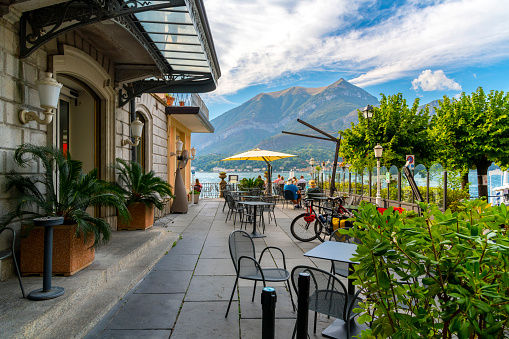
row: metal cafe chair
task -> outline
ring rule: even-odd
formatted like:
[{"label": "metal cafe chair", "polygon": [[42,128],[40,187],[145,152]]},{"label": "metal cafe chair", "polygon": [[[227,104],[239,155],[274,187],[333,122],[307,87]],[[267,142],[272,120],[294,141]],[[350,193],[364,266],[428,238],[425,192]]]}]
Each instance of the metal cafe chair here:
[{"label": "metal cafe chair", "polygon": [[349,295],[345,286],[338,277],[326,271],[310,266],[295,266],[291,274],[292,285],[298,295],[298,278],[300,273],[308,273],[310,277],[309,302],[309,310],[315,311],[314,324],[314,332],[316,334],[317,314],[320,313],[342,320],[346,329],[346,338],[350,338],[351,328],[354,319],[358,314],[351,311],[355,308],[358,308],[358,303],[363,300],[358,297],[360,290],[354,295]]},{"label": "metal cafe chair", "polygon": [[[231,233],[228,240],[230,253],[236,272],[236,279],[232,291],[225,317],[227,318],[231,304],[239,279],[254,280],[254,285],[252,299],[253,303],[256,287],[256,283],[261,280],[266,288],[266,282],[288,282],[288,289],[290,293],[293,309],[295,309],[292,293],[289,284],[290,274],[286,269],[286,263],[284,254],[281,248],[269,246],[262,250],[258,262],[256,259],[255,250],[255,246],[251,237],[247,232],[240,230],[236,230]],[[262,268],[260,265],[264,254],[268,249],[272,249],[280,251],[282,255],[284,268]]]},{"label": "metal cafe chair", "polygon": [[10,227],[6,227],[2,229],[0,229],[0,235],[5,231],[9,231],[12,233],[12,237],[11,246],[8,250],[0,251],[0,260],[2,260],[8,258],[12,256],[14,265],[23,296],[24,299],[25,297],[25,293],[24,288],[22,284],[21,277],[18,264],[16,259],[15,252],[15,247],[16,235],[15,231],[11,228]]}]

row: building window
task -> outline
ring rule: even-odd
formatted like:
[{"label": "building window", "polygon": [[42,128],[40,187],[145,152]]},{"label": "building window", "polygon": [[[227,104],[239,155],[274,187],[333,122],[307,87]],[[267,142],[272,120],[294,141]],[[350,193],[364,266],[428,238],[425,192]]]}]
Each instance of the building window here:
[{"label": "building window", "polygon": [[140,164],[144,170],[145,168],[145,163],[146,131],[147,127],[146,124],[146,120],[140,112],[136,112],[136,116],[144,125],[141,138],[139,143],[137,147],[135,147],[136,156],[135,157],[136,162]]}]

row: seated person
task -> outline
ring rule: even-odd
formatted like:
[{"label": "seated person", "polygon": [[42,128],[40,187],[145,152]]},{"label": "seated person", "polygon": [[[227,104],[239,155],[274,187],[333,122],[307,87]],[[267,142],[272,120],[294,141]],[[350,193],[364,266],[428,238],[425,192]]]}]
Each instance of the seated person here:
[{"label": "seated person", "polygon": [[307,183],[306,180],[305,180],[303,175],[302,174],[300,178],[297,182],[297,184],[303,184],[301,183],[305,184]]},{"label": "seated person", "polygon": [[281,176],[279,173],[277,179],[274,180],[273,183],[278,184],[279,184],[279,183],[281,180]]},{"label": "seated person", "polygon": [[193,187],[194,190],[198,192],[201,192],[203,186],[202,185],[201,183],[200,185],[199,179],[196,179],[195,185]]},{"label": "seated person", "polygon": [[308,187],[305,194],[306,194],[306,198],[313,198],[315,193],[321,193],[321,191],[320,189],[316,187],[316,184],[314,180],[310,180],[309,183],[310,187]]},{"label": "seated person", "polygon": [[295,198],[291,200],[294,204],[294,208],[302,208],[300,204],[300,202],[302,198],[301,193],[299,189],[293,182],[294,181],[289,181],[284,187],[284,191],[291,191],[293,194],[293,198]]}]

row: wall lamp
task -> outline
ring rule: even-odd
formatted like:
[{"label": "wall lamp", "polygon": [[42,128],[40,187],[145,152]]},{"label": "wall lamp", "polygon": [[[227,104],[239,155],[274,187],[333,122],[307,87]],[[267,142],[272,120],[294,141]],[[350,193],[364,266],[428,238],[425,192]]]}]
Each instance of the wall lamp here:
[{"label": "wall lamp", "polygon": [[52,76],[54,75],[50,72],[45,72],[45,77],[37,81],[38,90],[40,101],[40,105],[44,110],[45,119],[41,119],[37,112],[23,110],[19,112],[19,119],[22,124],[25,124],[31,121],[36,121],[40,124],[45,125],[51,123],[54,114],[52,110],[57,108],[59,96],[62,84],[57,82]]},{"label": "wall lamp", "polygon": [[139,146],[138,145],[142,136],[142,134],[144,123],[140,121],[138,117],[133,121],[131,123],[131,127],[130,125],[131,133],[131,134],[134,140],[134,142],[132,142],[130,138],[127,138],[123,139],[122,144],[123,146],[128,145],[129,145],[133,147]]},{"label": "wall lamp", "polygon": [[[176,157],[180,160],[182,160],[181,157],[183,149],[183,142],[181,141],[179,136],[177,136],[176,147],[176,152],[170,152],[170,156],[178,156]],[[194,146],[191,150],[191,156],[192,156],[190,160],[194,160],[196,155],[196,150]]]}]

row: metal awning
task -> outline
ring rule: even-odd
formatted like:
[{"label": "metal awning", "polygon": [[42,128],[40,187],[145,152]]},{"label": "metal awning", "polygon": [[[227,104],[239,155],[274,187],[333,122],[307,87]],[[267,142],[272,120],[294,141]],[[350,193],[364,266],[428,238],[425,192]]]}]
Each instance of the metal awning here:
[{"label": "metal awning", "polygon": [[[103,43],[108,42],[123,43],[113,39],[124,39],[127,31],[129,35],[128,39],[137,41],[137,48],[142,48],[150,57],[152,64],[146,64],[147,57],[131,58],[132,62],[124,60],[116,66],[116,82],[123,87],[119,94],[119,107],[143,93],[199,93],[212,91],[216,88],[220,70],[214,46],[202,0],[152,0],[148,1],[128,0],[75,0],[59,2],[40,9],[40,1],[29,0],[20,4],[18,9],[23,12],[20,22],[20,58],[27,57],[38,48],[55,37],[73,30],[81,30],[89,36]],[[110,20],[114,25],[103,25]],[[126,31],[118,32],[119,28]]]},{"label": "metal awning", "polygon": [[214,128],[210,122],[209,122],[208,118],[200,108],[201,107],[189,106],[182,107],[176,106],[168,106],[165,110],[166,114],[170,115],[191,130],[192,133],[214,133]]}]

